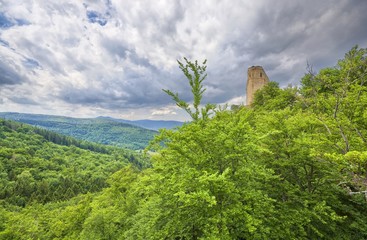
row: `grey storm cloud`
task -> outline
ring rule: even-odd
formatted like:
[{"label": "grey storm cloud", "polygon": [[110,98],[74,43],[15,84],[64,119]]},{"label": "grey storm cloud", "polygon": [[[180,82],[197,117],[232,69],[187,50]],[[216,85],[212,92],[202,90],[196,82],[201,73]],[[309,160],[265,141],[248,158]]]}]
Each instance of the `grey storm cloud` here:
[{"label": "grey storm cloud", "polygon": [[66,86],[59,93],[58,97],[64,101],[73,104],[84,104],[90,106],[102,107],[108,109],[136,108],[137,107],[148,107],[154,104],[158,106],[162,106],[166,103],[166,99],[163,97],[165,94],[159,86],[159,84],[152,84],[154,81],[151,76],[142,77],[139,73],[130,72],[125,74],[124,77],[130,81],[125,81],[118,79],[111,79],[107,81],[108,83],[103,86],[98,88],[91,86],[84,88],[78,88]]},{"label": "grey storm cloud", "polygon": [[41,45],[38,43],[25,38],[21,39],[20,40],[20,44],[24,46],[27,46],[27,50],[28,50],[30,55],[32,55],[32,63],[38,65],[36,66],[41,66],[51,70],[52,71],[56,74],[60,74],[64,75],[66,74],[63,68],[63,64],[61,64],[55,56],[55,53],[46,46],[48,45]]},{"label": "grey storm cloud", "polygon": [[128,59],[134,63],[135,65],[142,66],[148,68],[150,68],[150,70],[156,70],[155,66],[150,63],[148,59],[139,56],[134,48],[130,48],[124,44],[122,40],[116,39],[107,38],[103,38],[101,41],[101,46],[103,46],[106,51],[113,56],[117,56],[120,58],[125,60]]},{"label": "grey storm cloud", "polygon": [[15,103],[26,105],[37,105],[39,104],[32,99],[27,97],[19,97],[13,96],[8,99]]},{"label": "grey storm cloud", "polygon": [[[186,57],[192,60],[208,60],[206,87],[204,102],[225,103],[237,98],[244,100],[247,68],[253,65],[262,65],[272,81],[276,81],[283,87],[289,84],[297,85],[305,72],[308,62],[317,70],[333,65],[350,49],[357,44],[367,48],[367,33],[365,25],[367,21],[367,2],[363,0],[330,0],[320,1],[282,0],[274,2],[266,0],[250,1],[237,0],[225,1],[126,1],[122,3],[114,0],[102,1],[86,0],[82,2],[52,2],[41,0],[36,4],[30,1],[23,5],[12,4],[11,0],[4,0],[0,12],[0,57],[7,60],[0,63],[0,84],[16,85],[15,92],[24,94],[31,92],[42,97],[45,109],[62,107],[74,111],[96,112],[100,109],[110,112],[132,111],[138,108],[153,109],[162,109],[172,105],[172,100],[161,89],[169,89],[177,93],[185,100],[191,100],[190,88],[176,61]],[[1,96],[27,108],[32,101],[28,96],[9,96]],[[21,83],[27,80],[29,84],[24,87]],[[8,91],[1,94],[12,94]]]},{"label": "grey storm cloud", "polygon": [[304,59],[320,64],[319,59],[324,57],[319,55],[327,53],[328,62],[337,55],[331,56],[334,52],[340,57],[340,52],[346,51],[359,42],[366,43],[367,34],[364,30],[367,19],[367,4],[365,0],[353,1],[334,1],[329,0],[317,2],[303,3],[299,1],[283,1],[277,2],[277,8],[272,5],[267,5],[261,12],[263,13],[257,19],[255,24],[257,28],[252,37],[252,55],[255,57],[264,57],[268,55],[275,54],[282,55],[303,54],[310,59]]},{"label": "grey storm cloud", "polygon": [[101,40],[101,44],[109,54],[118,56],[121,58],[125,59],[130,51],[132,50],[123,44],[122,40],[110,38],[104,38],[102,39]]},{"label": "grey storm cloud", "polygon": [[20,84],[25,81],[25,80],[24,76],[19,75],[15,70],[11,68],[6,64],[0,61],[0,85],[11,85]]}]

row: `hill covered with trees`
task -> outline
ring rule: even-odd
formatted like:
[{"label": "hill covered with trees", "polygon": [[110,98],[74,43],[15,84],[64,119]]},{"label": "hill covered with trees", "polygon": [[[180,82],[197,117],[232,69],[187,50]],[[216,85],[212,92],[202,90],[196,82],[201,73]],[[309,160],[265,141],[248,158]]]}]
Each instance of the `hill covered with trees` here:
[{"label": "hill covered with trees", "polygon": [[108,117],[97,117],[99,118],[103,118],[111,120],[118,122],[121,122],[126,123],[144,128],[157,131],[162,128],[168,129],[172,129],[183,125],[185,123],[184,122],[168,120],[147,120],[149,119],[141,120],[131,120],[119,119]]},{"label": "hill covered with trees", "polygon": [[276,83],[270,83],[257,93],[252,107],[241,107],[233,111],[217,108],[211,104],[201,107],[200,102],[205,90],[202,83],[205,79],[205,63],[180,62],[180,67],[189,81],[194,97],[193,106],[181,100],[178,94],[165,90],[178,105],[189,113],[193,121],[176,130],[162,130],[149,147],[157,152],[151,158],[152,166],[141,170],[130,165],[112,174],[107,181],[108,185],[99,192],[80,194],[76,197],[63,201],[46,203],[38,202],[17,208],[3,207],[0,224],[0,238],[7,239],[317,239],[367,239],[367,201],[365,197],[367,172],[367,50],[354,47],[335,67],[323,69],[317,73],[311,71],[302,78],[300,87],[279,88]]},{"label": "hill covered with trees", "polygon": [[34,114],[14,113],[4,112],[0,114],[1,118],[17,121],[29,124],[75,138],[82,140],[94,142],[102,144],[117,146],[135,150],[144,149],[154,137],[158,133],[155,131],[146,129],[138,126],[123,122],[110,118],[72,118],[68,117]]},{"label": "hill covered with trees", "polygon": [[105,146],[93,143],[80,141],[42,129],[38,129],[25,124],[4,120],[0,120],[0,201],[6,205],[22,206],[23,207],[34,202],[44,203],[69,199],[82,193],[93,192],[97,192],[107,186],[106,179],[113,173],[130,163],[132,163],[140,168],[146,163],[136,153],[118,148]]}]

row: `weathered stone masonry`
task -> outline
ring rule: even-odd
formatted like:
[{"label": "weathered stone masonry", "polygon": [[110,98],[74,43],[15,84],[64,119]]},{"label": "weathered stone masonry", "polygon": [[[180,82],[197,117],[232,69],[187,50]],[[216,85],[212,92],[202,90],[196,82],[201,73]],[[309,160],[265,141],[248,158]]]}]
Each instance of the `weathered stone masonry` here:
[{"label": "weathered stone masonry", "polygon": [[248,69],[248,73],[247,77],[248,77],[247,81],[246,92],[246,104],[250,106],[253,101],[255,92],[261,88],[269,82],[269,79],[264,70],[261,66],[253,66],[249,68]]}]

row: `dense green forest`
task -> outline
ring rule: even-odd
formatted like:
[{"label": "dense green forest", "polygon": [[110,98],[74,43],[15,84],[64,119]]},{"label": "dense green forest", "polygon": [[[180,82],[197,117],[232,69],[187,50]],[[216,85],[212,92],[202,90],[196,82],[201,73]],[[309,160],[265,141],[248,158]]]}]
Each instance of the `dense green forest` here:
[{"label": "dense green forest", "polygon": [[129,164],[133,164],[140,169],[147,166],[147,161],[136,153],[132,151],[81,141],[42,129],[35,128],[28,125],[6,120],[0,120],[0,203],[4,208],[15,209],[20,208],[37,203],[46,203],[67,200],[80,194],[98,192],[108,185],[106,181],[107,177]]},{"label": "dense green forest", "polygon": [[[119,119],[108,117],[97,117],[100,118],[105,118],[118,122],[122,122],[130,124],[144,128],[157,131],[162,128],[168,129],[172,129],[183,125],[184,122],[168,120],[147,120],[149,119],[141,120],[131,120]],[[1,112],[0,114],[1,116]]]},{"label": "dense green forest", "polygon": [[4,112],[0,114],[1,118],[13,120],[29,124],[75,138],[82,140],[94,142],[102,144],[111,145],[130,149],[139,150],[143,149],[148,146],[149,141],[153,139],[157,132],[134,125],[116,120],[111,118],[105,118],[101,117],[97,118],[74,118],[58,116],[44,115],[33,114],[11,113]]},{"label": "dense green forest", "polygon": [[[178,95],[166,90],[178,105],[189,113],[193,120],[176,130],[162,130],[148,148],[157,152],[151,156],[151,167],[141,169],[131,164],[113,173],[100,191],[80,191],[76,198],[62,197],[57,200],[31,198],[33,191],[29,193],[29,204],[19,204],[10,198],[18,198],[8,195],[0,210],[0,239],[367,239],[367,201],[365,194],[367,183],[367,50],[354,47],[335,67],[325,68],[316,73],[311,70],[302,78],[300,86],[282,89],[273,81],[256,93],[253,106],[228,110],[209,104],[203,107],[200,103],[204,92],[205,64],[179,62],[181,69],[189,81],[194,97],[193,106],[181,100]],[[12,176],[23,184],[29,184],[32,172],[27,164],[27,159],[52,155],[52,150],[36,152],[27,154],[19,164],[9,154],[1,157],[15,165],[11,169],[19,169],[18,173],[10,174],[9,168],[2,166],[2,182],[6,187],[15,185],[6,181]],[[64,162],[69,158],[88,159],[87,150],[78,150],[74,155],[72,147],[56,147],[67,152],[57,161]],[[24,144],[7,151],[29,152],[32,148],[25,135],[18,140]],[[90,176],[92,178],[106,166],[100,164]],[[15,194],[22,196],[27,188],[14,188]],[[46,157],[37,164],[45,165],[51,161]],[[83,163],[91,165],[99,162],[85,159]],[[8,130],[2,132],[3,136],[9,134]],[[51,174],[60,172],[50,169]],[[40,176],[32,175],[35,180]]]}]

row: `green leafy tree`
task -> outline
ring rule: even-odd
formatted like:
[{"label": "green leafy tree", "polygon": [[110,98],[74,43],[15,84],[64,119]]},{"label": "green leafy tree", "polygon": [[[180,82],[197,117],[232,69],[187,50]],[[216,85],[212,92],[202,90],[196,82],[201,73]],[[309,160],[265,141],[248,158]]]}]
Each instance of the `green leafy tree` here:
[{"label": "green leafy tree", "polygon": [[367,147],[366,117],[367,101],[367,49],[360,49],[356,46],[346,54],[344,59],[339,60],[336,67],[323,69],[317,74],[311,72],[302,79],[302,84],[301,93],[304,97],[303,102],[306,107],[316,113],[320,121],[322,121],[329,133],[331,138],[334,138],[334,144],[343,155],[350,151]]},{"label": "green leafy tree", "polygon": [[288,87],[285,89],[280,88],[278,83],[274,82],[270,82],[255,93],[254,100],[251,107],[258,109],[263,109],[269,111],[274,110],[278,110],[283,109],[287,107],[297,107],[298,102],[298,89],[295,87]]},{"label": "green leafy tree", "polygon": [[180,98],[177,93],[173,93],[171,90],[162,90],[167,93],[176,103],[176,105],[186,111],[191,117],[194,122],[200,119],[206,119],[210,116],[210,112],[215,109],[215,104],[206,104],[204,108],[199,109],[202,100],[203,94],[206,90],[203,86],[203,81],[207,78],[206,69],[206,59],[200,66],[196,60],[194,63],[184,58],[185,63],[178,61],[179,67],[182,71],[188,80],[190,85],[193,96],[193,110],[190,104]]},{"label": "green leafy tree", "polygon": [[248,113],[243,112],[235,113],[224,111],[217,113],[213,119],[208,119],[205,124],[197,122],[184,126],[178,131],[164,131],[156,141],[165,141],[167,147],[159,151],[159,153],[153,156],[153,169],[151,173],[149,183],[141,184],[150,187],[144,190],[145,196],[142,200],[137,212],[133,219],[133,224],[127,233],[128,239],[160,239],[164,238],[175,239],[231,239],[264,238],[273,230],[268,221],[274,210],[273,201],[267,194],[264,187],[276,178],[270,169],[268,169],[257,160],[263,149],[256,144],[259,137],[251,128],[247,122]]}]

